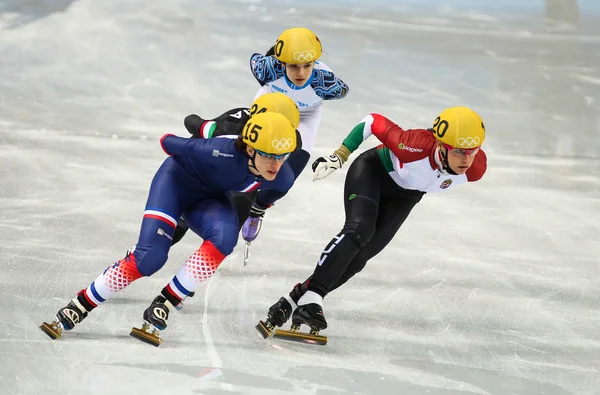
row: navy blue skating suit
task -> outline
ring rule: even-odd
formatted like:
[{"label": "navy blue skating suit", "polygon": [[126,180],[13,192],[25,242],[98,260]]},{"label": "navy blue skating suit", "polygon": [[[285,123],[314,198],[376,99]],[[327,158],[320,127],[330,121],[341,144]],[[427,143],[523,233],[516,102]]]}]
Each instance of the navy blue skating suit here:
[{"label": "navy blue skating suit", "polygon": [[177,220],[183,213],[190,228],[206,241],[210,241],[225,257],[233,251],[238,239],[238,222],[237,213],[228,192],[246,192],[258,189],[267,190],[271,189],[286,193],[294,183],[294,174],[287,163],[283,164],[276,178],[272,181],[253,175],[248,168],[248,155],[235,147],[235,139],[196,139],[182,138],[172,135],[166,135],[161,140],[161,146],[170,157],[165,160],[156,173],[151,184],[139,238],[134,253],[137,268],[142,275],[149,276],[161,268],[166,262]]}]

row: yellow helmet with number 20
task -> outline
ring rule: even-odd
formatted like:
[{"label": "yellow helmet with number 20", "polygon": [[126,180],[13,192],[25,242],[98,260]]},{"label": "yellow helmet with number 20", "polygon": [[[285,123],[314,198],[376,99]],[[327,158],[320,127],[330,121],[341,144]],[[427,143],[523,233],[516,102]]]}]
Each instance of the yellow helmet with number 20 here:
[{"label": "yellow helmet with number 20", "polygon": [[308,29],[300,27],[296,27],[284,31],[277,39],[274,50],[276,58],[280,61],[287,64],[303,64],[315,61],[321,57],[322,53],[322,45],[315,33]]},{"label": "yellow helmet with number 20", "polygon": [[445,109],[435,120],[432,128],[435,138],[444,144],[457,149],[473,149],[482,145],[485,138],[485,127],[479,115],[469,108],[460,106]]},{"label": "yellow helmet with number 20", "polygon": [[294,129],[298,127],[300,120],[300,114],[296,103],[289,97],[283,93],[279,92],[272,93],[269,93],[262,95],[255,99],[250,108],[250,116],[266,112],[273,112],[282,114],[288,119]]},{"label": "yellow helmet with number 20", "polygon": [[251,116],[245,125],[242,134],[243,141],[249,146],[263,153],[274,155],[283,155],[293,152],[296,147],[296,130],[292,126],[288,119],[282,114],[273,112],[265,112]]}]

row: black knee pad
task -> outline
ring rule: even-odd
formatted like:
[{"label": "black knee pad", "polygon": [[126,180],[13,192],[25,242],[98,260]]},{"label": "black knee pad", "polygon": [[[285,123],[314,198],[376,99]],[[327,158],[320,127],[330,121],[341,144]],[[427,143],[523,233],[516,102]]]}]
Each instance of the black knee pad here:
[{"label": "black knee pad", "polygon": [[346,235],[352,239],[360,248],[364,247],[372,238],[375,232],[376,226],[376,219],[362,217],[356,219],[352,221],[347,221],[341,233]]}]

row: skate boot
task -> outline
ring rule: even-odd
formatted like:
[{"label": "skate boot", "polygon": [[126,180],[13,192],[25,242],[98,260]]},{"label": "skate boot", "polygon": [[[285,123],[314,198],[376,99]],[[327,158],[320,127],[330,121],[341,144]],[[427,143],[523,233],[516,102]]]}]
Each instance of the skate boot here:
[{"label": "skate boot", "polygon": [[299,282],[293,289],[288,296],[281,297],[278,302],[277,302],[270,307],[265,321],[260,320],[257,326],[255,327],[266,340],[275,326],[280,327],[284,325],[289,319],[293,311],[297,306],[298,301],[306,291],[307,289],[305,285]]},{"label": "skate boot", "polygon": [[246,266],[248,262],[250,254],[250,248],[251,242],[255,240],[259,233],[261,228],[264,215],[266,209],[261,208],[253,204],[250,210],[250,214],[244,223],[242,227],[242,236],[245,241],[244,249],[243,262],[244,266]]},{"label": "skate boot", "polygon": [[149,307],[144,311],[143,315],[144,323],[141,328],[132,328],[130,336],[157,347],[163,342],[159,335],[160,331],[167,329],[167,322],[169,315],[169,313],[174,306],[162,295],[158,295],[153,301]]},{"label": "skate boot", "polygon": [[87,316],[88,312],[78,299],[76,297],[70,301],[68,305],[59,310],[53,322],[49,324],[47,322],[43,322],[40,329],[53,340],[60,338],[62,335],[63,330],[71,330]]},{"label": "skate boot", "polygon": [[255,240],[259,233],[261,228],[262,222],[266,209],[256,206],[254,203],[251,208],[249,217],[247,218],[242,227],[242,237],[248,244]]},{"label": "skate boot", "polygon": [[[307,343],[323,345],[327,344],[327,336],[319,336],[319,331],[327,328],[327,323],[324,316],[322,306],[322,297],[314,292],[308,291],[299,301],[300,305],[295,309],[292,315],[292,324],[289,331],[281,330],[276,330],[273,336],[279,338]],[[300,332],[300,325],[308,325],[310,328],[310,333]]]},{"label": "skate boot", "polygon": [[325,318],[323,312],[322,306],[316,303],[310,303],[312,304],[303,305],[294,310],[293,315],[292,322],[292,330],[296,325],[298,329],[302,324],[308,325],[311,329],[311,333],[318,333],[319,331],[327,328],[327,323]]}]

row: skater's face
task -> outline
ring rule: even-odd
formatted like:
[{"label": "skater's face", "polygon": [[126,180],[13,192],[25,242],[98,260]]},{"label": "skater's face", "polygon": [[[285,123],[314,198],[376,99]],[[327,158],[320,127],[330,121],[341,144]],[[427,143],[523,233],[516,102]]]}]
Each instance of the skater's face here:
[{"label": "skater's face", "polygon": [[248,148],[248,153],[251,158],[256,151],[254,159],[254,164],[256,169],[254,173],[258,172],[260,176],[262,176],[265,180],[270,181],[274,180],[282,166],[285,161],[289,156],[289,154],[281,155],[273,155],[267,154],[249,147]]},{"label": "skater's face", "polygon": [[472,149],[468,150],[462,149],[455,149],[440,142],[438,142],[438,147],[439,145],[441,151],[444,152],[447,157],[449,167],[457,174],[464,174],[469,169],[473,162],[476,156],[479,151],[479,148]]},{"label": "skater's face", "polygon": [[303,86],[311,77],[313,72],[314,64],[314,60],[313,62],[302,64],[286,64],[285,68],[288,79],[297,86]]}]

